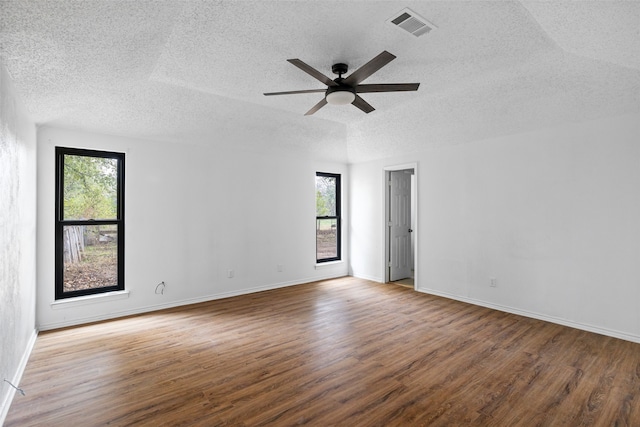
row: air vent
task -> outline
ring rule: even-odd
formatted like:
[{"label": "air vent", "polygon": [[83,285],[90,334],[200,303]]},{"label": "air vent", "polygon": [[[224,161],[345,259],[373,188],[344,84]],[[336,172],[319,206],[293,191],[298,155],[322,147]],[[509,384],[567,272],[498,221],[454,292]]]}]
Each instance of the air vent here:
[{"label": "air vent", "polygon": [[435,29],[437,29],[437,27],[424,18],[418,15],[410,9],[405,8],[387,21],[392,24],[412,34],[417,37],[426,34]]}]

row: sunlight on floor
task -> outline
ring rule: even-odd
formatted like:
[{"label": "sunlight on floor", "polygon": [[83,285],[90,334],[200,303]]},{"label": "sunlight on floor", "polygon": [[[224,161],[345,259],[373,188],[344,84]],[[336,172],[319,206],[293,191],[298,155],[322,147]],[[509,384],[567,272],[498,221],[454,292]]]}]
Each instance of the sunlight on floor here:
[{"label": "sunlight on floor", "polygon": [[409,287],[412,289],[414,289],[414,279],[412,278],[406,278],[404,279],[403,279],[391,282],[390,283],[399,285],[407,287]]}]

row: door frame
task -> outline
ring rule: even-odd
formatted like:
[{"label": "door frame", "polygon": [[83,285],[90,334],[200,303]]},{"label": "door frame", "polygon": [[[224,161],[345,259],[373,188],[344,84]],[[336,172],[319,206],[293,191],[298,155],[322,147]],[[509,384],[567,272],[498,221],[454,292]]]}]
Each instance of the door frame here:
[{"label": "door frame", "polygon": [[419,214],[418,185],[419,179],[418,162],[383,167],[383,189],[384,195],[383,199],[384,203],[383,208],[383,223],[384,243],[381,256],[382,260],[384,283],[389,283],[390,276],[389,271],[390,243],[389,221],[390,205],[390,191],[389,180],[391,171],[398,171],[412,169],[414,177],[411,188],[412,203],[416,208],[412,209],[413,237],[413,250],[414,290],[418,289],[419,277],[418,261],[419,235]]}]

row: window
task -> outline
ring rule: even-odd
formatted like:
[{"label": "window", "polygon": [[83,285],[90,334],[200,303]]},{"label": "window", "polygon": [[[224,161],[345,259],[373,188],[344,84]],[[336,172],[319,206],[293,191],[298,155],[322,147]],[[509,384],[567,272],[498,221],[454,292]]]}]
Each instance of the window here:
[{"label": "window", "polygon": [[56,147],[56,183],[55,264],[55,299],[61,299],[120,290],[124,289],[124,153],[119,153]]},{"label": "window", "polygon": [[341,234],[340,207],[341,193],[340,174],[323,173],[319,172],[316,175],[316,259],[317,263],[340,260],[341,258]]}]

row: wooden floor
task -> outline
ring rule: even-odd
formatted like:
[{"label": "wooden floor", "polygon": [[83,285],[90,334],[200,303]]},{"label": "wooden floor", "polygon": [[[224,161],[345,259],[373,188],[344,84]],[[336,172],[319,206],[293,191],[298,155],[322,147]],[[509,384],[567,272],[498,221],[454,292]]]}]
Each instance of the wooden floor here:
[{"label": "wooden floor", "polygon": [[297,425],[330,426],[640,426],[640,345],[582,331],[419,293],[405,287],[379,284],[352,277],[285,288],[43,334],[39,336],[20,385],[27,395],[16,394],[5,426],[223,426]]}]

